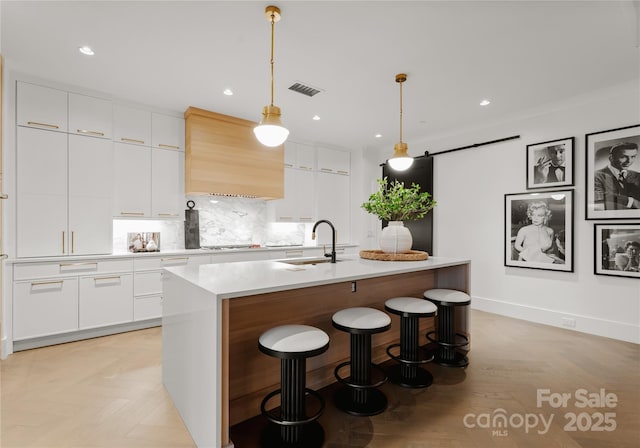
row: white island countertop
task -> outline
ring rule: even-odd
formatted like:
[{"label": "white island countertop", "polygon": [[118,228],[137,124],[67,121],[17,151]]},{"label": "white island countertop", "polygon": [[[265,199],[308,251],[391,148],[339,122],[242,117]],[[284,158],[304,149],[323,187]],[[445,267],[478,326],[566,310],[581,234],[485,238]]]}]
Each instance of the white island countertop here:
[{"label": "white island countertop", "polygon": [[297,261],[317,259],[318,258],[307,258],[240,262],[200,265],[192,265],[164,268],[169,272],[213,294],[217,299],[226,299],[245,296],[363,279],[453,266],[471,263],[468,259],[433,257],[423,261],[378,261],[359,258],[357,255],[340,256],[337,263],[327,263],[296,265],[289,263]]}]

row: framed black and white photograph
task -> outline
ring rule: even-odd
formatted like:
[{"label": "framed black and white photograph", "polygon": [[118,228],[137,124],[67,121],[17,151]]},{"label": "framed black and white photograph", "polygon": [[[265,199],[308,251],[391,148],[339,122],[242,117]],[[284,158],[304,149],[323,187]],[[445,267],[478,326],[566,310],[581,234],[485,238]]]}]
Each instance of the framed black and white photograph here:
[{"label": "framed black and white photograph", "polygon": [[638,154],[640,143],[640,124],[621,128],[592,133],[585,136],[586,152],[586,219],[640,219],[640,158]]},{"label": "framed black and white photograph", "polygon": [[127,234],[127,239],[128,251],[133,253],[142,252],[156,252],[160,251],[160,232],[134,232]]},{"label": "framed black and white photograph", "polygon": [[526,156],[527,164],[527,189],[533,189],[569,186],[574,186],[574,180],[573,174],[574,168],[574,137],[570,137],[562,139],[527,145],[527,152]]},{"label": "framed black and white photograph", "polygon": [[573,272],[573,190],[555,190],[531,193],[505,194],[505,266]]},{"label": "framed black and white photograph", "polygon": [[634,223],[632,224],[595,224],[594,229],[594,252],[595,256],[594,273],[600,275],[606,275],[622,277],[640,278],[640,223]]}]

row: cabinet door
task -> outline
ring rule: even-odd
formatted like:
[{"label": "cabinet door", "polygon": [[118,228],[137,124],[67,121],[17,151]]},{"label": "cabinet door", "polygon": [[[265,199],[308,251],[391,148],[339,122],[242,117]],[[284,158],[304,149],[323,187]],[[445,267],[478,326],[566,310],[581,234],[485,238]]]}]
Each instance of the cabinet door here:
[{"label": "cabinet door", "polygon": [[[350,242],[350,177],[348,176],[319,172],[317,175],[317,205],[318,219],[327,219],[332,222],[336,230],[337,235],[336,242],[340,244],[346,244]],[[329,226],[322,224],[317,229],[317,236],[318,244],[331,244],[331,232]]]},{"label": "cabinet door", "polygon": [[113,109],[114,115],[114,141],[124,143],[147,146],[151,146],[151,112],[140,110],[117,104],[115,104]]},{"label": "cabinet door", "polygon": [[275,221],[280,222],[295,222],[297,216],[295,212],[295,205],[296,187],[295,183],[297,170],[285,166],[284,171],[284,198],[271,201],[268,202],[268,207],[271,207],[273,211]]},{"label": "cabinet door", "polygon": [[73,93],[69,93],[69,133],[108,139],[112,139],[113,113],[112,104],[110,100],[92,97]]},{"label": "cabinet door", "polygon": [[14,282],[13,313],[13,338],[16,340],[49,335],[78,330],[78,278],[68,278],[66,279],[49,279],[40,281]]},{"label": "cabinet door", "polygon": [[113,212],[115,217],[151,217],[151,148],[119,143],[114,143],[114,205]]},{"label": "cabinet door", "polygon": [[165,115],[156,113],[152,113],[152,146],[156,148],[172,149],[177,150],[184,151],[185,129],[185,122],[183,118]]},{"label": "cabinet door", "polygon": [[346,151],[342,151],[326,148],[318,148],[317,152],[318,162],[318,171],[333,173],[345,175],[349,175],[350,171],[350,153]]},{"label": "cabinet door", "polygon": [[79,328],[82,329],[129,322],[133,321],[133,283],[131,274],[107,274],[102,276],[81,277],[79,291]]},{"label": "cabinet door", "polygon": [[70,242],[70,254],[106,254],[112,252],[113,180],[113,143],[109,140],[73,135],[69,135],[69,201],[68,205]]},{"label": "cabinet door", "polygon": [[22,127],[17,127],[17,257],[44,256],[55,256],[67,253],[68,236],[67,231],[67,134]]},{"label": "cabinet door", "polygon": [[312,171],[300,170],[292,170],[292,184],[294,199],[294,214],[298,222],[311,222],[315,221],[315,204],[314,200],[315,186],[315,175]]},{"label": "cabinet door", "polygon": [[168,150],[153,148],[151,159],[151,194],[152,216],[161,218],[174,217],[179,217],[184,207],[184,152],[173,150]]},{"label": "cabinet door", "polygon": [[297,153],[296,164],[297,168],[305,170],[313,170],[315,165],[315,156],[316,152],[314,147],[308,145],[300,144],[297,149]]},{"label": "cabinet door", "polygon": [[20,126],[26,126],[55,131],[63,132],[67,132],[67,92],[50,88],[22,82],[17,82],[17,124]]}]

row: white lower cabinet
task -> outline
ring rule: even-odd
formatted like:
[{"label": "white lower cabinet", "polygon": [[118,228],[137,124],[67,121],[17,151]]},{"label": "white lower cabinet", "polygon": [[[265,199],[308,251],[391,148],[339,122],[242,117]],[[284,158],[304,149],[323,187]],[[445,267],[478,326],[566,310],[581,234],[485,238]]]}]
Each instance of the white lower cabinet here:
[{"label": "white lower cabinet", "polygon": [[78,329],[78,278],[51,278],[44,280],[18,281],[14,283],[13,316],[13,340],[19,340],[51,335],[73,331]]},{"label": "white lower cabinet", "polygon": [[143,320],[153,318],[158,318],[162,316],[162,273],[159,271],[151,271],[147,272],[136,272],[134,279],[134,320]]},{"label": "white lower cabinet", "polygon": [[79,305],[79,328],[84,329],[129,322],[133,321],[133,274],[107,274],[80,278]]}]

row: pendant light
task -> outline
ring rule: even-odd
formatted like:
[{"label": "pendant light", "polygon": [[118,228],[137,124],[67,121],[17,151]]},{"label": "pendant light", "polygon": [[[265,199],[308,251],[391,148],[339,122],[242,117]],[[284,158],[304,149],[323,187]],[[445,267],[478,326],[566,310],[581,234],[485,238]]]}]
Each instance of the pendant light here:
[{"label": "pendant light", "polygon": [[407,80],[407,75],[402,73],[396,75],[396,80],[400,85],[400,141],[394,145],[394,152],[393,157],[388,160],[388,162],[391,168],[397,171],[403,171],[409,168],[413,163],[413,158],[408,155],[408,145],[402,141],[402,84]]},{"label": "pendant light", "polygon": [[270,61],[271,69],[271,101],[270,105],[263,108],[263,118],[259,125],[253,129],[254,133],[261,144],[270,147],[276,147],[282,145],[288,137],[289,132],[282,124],[280,119],[281,113],[280,108],[274,105],[274,33],[274,24],[281,19],[280,8],[271,5],[266,7],[265,12],[267,18],[271,24],[271,57]]}]

